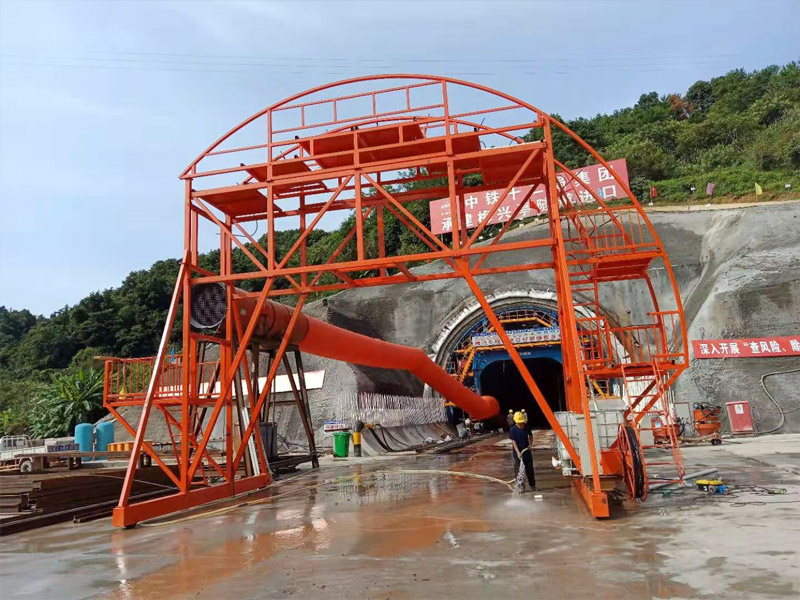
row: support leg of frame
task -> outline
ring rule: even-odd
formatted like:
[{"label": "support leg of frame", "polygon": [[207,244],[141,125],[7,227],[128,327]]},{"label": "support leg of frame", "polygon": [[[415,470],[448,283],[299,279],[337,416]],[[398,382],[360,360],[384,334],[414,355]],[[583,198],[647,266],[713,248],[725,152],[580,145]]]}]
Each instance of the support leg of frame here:
[{"label": "support leg of frame", "polygon": [[591,484],[586,482],[583,477],[577,476],[572,479],[573,489],[578,493],[586,504],[592,516],[599,519],[604,518],[608,518],[610,514],[608,496],[606,492],[593,490]]},{"label": "support leg of frame", "polygon": [[217,485],[193,489],[189,491],[128,505],[115,507],[112,514],[112,526],[130,528],[143,521],[163,516],[180,511],[200,506],[204,504],[254,490],[268,485],[269,479],[265,473],[255,476]]}]

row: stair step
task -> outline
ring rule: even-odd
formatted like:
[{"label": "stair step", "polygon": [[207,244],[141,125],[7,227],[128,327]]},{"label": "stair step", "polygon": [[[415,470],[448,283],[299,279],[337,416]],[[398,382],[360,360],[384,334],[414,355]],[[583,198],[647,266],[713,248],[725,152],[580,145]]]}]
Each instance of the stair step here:
[{"label": "stair step", "polygon": [[[669,407],[663,378],[657,364],[652,362],[652,374],[629,376],[630,368],[626,374],[626,367],[633,367],[633,365],[620,364],[620,368],[622,372],[624,388],[629,398],[637,398],[641,408],[659,398],[661,403],[654,406],[663,406],[663,409],[632,410],[631,414],[641,417],[648,416],[661,419],[663,424],[659,427],[639,427],[640,431],[655,432],[656,430],[667,434],[664,443],[641,445],[646,468],[670,472],[669,476],[651,479],[649,483],[678,483],[683,485],[683,478],[686,472],[684,463],[677,439],[673,434],[673,423],[669,415]],[[631,391],[634,386],[644,386],[642,389],[652,385],[653,387],[650,392],[643,394]],[[640,364],[635,368],[641,368]],[[672,475],[673,470],[676,476]]]}]

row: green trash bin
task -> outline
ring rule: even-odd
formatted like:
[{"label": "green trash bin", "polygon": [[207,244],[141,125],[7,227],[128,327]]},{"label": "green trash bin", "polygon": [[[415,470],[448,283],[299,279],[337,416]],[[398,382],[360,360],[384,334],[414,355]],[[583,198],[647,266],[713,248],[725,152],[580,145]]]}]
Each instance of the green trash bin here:
[{"label": "green trash bin", "polygon": [[338,431],[333,433],[334,439],[334,456],[342,458],[348,457],[349,451],[350,433],[347,431]]}]

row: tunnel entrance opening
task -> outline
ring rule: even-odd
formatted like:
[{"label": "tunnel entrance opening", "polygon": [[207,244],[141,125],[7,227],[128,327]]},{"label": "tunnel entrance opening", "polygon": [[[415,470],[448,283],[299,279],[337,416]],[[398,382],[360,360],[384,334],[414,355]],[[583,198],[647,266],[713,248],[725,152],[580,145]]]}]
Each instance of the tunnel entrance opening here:
[{"label": "tunnel entrance opening", "polygon": [[[534,429],[550,429],[549,424],[518,370],[512,361],[509,359],[496,361],[484,368],[480,376],[480,393],[495,397],[500,405],[500,414],[485,423],[492,428],[507,427],[507,415],[509,410],[517,411],[525,409],[529,416],[529,425]],[[540,357],[524,359],[525,365],[553,411],[566,410],[562,364],[553,358]]]}]

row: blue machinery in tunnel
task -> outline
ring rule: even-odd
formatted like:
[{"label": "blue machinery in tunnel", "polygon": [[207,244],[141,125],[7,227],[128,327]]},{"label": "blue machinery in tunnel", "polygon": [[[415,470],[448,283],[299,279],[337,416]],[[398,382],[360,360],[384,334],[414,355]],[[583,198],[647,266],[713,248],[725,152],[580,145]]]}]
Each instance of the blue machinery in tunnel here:
[{"label": "blue machinery in tunnel", "polygon": [[[557,308],[527,302],[504,307],[497,310],[497,315],[522,358],[530,366],[535,360],[550,364],[549,378],[553,376],[555,366],[560,379],[562,359]],[[453,345],[446,368],[465,385],[474,389],[479,393],[496,393],[487,388],[486,381],[498,373],[503,373],[504,364],[510,364],[510,356],[486,318],[481,317],[464,330]],[[459,420],[460,412],[454,407],[450,407],[451,420]],[[518,403],[506,404],[505,409],[515,409],[523,407]],[[517,371],[513,370],[508,372],[512,377]],[[501,414],[501,421],[506,418]]]}]

